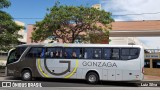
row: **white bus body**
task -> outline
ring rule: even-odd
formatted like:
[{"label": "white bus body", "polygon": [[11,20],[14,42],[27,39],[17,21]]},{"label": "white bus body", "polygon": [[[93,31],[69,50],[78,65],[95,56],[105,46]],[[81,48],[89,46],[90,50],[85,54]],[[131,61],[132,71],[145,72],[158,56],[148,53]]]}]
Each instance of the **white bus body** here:
[{"label": "white bus body", "polygon": [[[90,83],[95,83],[99,80],[110,81],[139,81],[143,80],[144,74],[143,76],[144,58],[144,48],[138,45],[118,45],[96,44],[46,44],[44,45],[22,45],[17,47],[23,47],[25,46],[26,48],[20,58],[15,62],[8,63],[7,66],[8,72],[7,70],[8,75],[12,75],[17,76],[21,75],[22,79],[27,80],[31,80],[25,78],[26,72],[30,72],[31,76],[34,77],[56,78],[62,78],[81,79],[85,79]],[[35,50],[42,53],[38,55],[40,56],[35,55],[35,58],[31,57]],[[73,55],[74,51],[77,57],[73,58],[69,57],[69,56]],[[59,54],[59,58],[55,56]],[[21,64],[25,63],[26,65],[21,66],[23,65]],[[17,66],[13,65],[17,63]],[[35,63],[33,60],[35,59]],[[27,65],[27,63],[29,64],[31,65]],[[67,56],[68,53],[68,58]],[[14,74],[17,73],[19,74]]]}]

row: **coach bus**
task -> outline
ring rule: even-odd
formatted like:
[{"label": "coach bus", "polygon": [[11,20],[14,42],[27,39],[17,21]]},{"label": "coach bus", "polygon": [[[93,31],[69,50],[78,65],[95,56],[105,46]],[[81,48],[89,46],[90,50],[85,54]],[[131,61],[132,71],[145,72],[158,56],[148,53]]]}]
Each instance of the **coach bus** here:
[{"label": "coach bus", "polygon": [[104,80],[113,81],[139,81],[143,80],[144,54],[144,50],[141,46],[137,45],[118,45],[96,44],[32,44],[28,45],[24,44],[26,45],[20,45],[18,46],[14,49],[10,50],[8,57],[6,68],[6,72],[7,76],[11,76],[20,77],[24,80],[32,80],[32,78],[40,77],[47,78],[55,78],[76,79],[84,79],[89,83],[94,84],[101,80],[106,81]]}]

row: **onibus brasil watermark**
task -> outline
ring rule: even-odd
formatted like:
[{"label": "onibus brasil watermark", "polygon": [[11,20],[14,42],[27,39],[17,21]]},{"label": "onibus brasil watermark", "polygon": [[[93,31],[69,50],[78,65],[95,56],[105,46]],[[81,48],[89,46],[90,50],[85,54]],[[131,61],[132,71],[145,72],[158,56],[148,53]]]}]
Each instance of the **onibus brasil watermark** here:
[{"label": "onibus brasil watermark", "polygon": [[42,87],[42,84],[41,83],[37,83],[23,82],[2,82],[2,87]]}]

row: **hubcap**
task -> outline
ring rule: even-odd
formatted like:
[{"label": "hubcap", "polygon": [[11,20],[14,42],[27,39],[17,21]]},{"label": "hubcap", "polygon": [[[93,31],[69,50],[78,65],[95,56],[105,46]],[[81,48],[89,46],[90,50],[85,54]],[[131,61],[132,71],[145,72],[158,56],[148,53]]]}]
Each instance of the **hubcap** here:
[{"label": "hubcap", "polygon": [[24,75],[25,80],[26,79],[30,78],[30,73],[28,72],[27,71]]},{"label": "hubcap", "polygon": [[95,82],[96,80],[96,76],[94,75],[90,75],[89,78],[89,82]]}]

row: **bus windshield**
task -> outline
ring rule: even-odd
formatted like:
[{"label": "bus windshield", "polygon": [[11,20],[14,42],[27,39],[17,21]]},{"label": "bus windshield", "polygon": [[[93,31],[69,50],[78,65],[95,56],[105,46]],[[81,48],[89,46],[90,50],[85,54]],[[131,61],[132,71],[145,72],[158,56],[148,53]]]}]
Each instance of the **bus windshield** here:
[{"label": "bus windshield", "polygon": [[8,55],[7,64],[8,64],[18,61],[20,57],[23,53],[27,47],[17,47],[16,49],[12,49],[9,53]]}]

